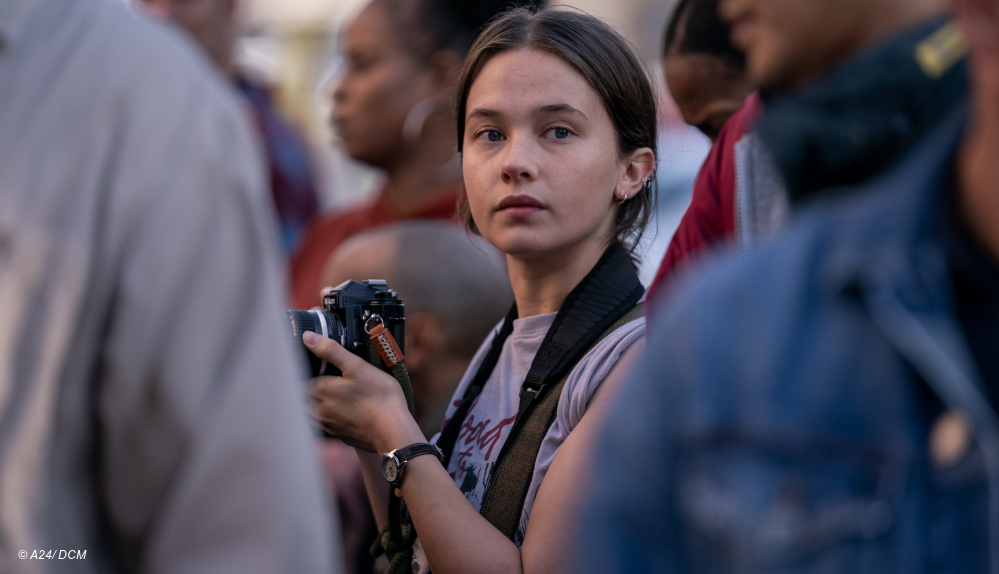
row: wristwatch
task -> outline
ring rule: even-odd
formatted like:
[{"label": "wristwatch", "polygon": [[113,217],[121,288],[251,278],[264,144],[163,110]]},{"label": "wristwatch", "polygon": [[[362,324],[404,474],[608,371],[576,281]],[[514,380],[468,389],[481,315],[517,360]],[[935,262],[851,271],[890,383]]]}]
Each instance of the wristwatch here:
[{"label": "wristwatch", "polygon": [[440,448],[433,444],[427,443],[416,443],[403,448],[394,450],[383,454],[382,463],[382,474],[392,487],[398,488],[401,484],[406,463],[413,458],[422,455],[431,454],[435,456],[443,463],[443,453]]}]

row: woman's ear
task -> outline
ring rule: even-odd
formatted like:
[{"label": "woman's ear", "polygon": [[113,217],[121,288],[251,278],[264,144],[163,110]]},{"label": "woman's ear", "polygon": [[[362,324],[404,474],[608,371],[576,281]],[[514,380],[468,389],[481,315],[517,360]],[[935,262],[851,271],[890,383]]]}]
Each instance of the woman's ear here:
[{"label": "woman's ear", "polygon": [[618,193],[624,192],[627,197],[632,197],[639,193],[644,186],[646,180],[652,176],[655,170],[656,160],[654,152],[648,147],[635,150],[622,160],[624,169],[618,183]]}]

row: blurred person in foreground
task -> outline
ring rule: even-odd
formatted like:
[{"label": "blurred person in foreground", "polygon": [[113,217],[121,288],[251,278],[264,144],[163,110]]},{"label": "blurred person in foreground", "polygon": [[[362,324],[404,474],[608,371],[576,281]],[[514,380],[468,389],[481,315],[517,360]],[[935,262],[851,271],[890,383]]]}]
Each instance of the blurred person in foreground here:
[{"label": "blurred person in foreground", "polygon": [[[330,258],[322,277],[326,285],[338,285],[347,280],[385,279],[406,304],[405,345],[406,365],[413,388],[415,408],[414,417],[426,437],[439,432],[452,395],[481,342],[508,310],[513,301],[507,274],[497,251],[481,239],[474,239],[460,227],[447,222],[425,221],[407,221],[384,226],[357,234],[344,242]],[[374,522],[355,449],[336,439],[325,439],[323,447],[341,512],[343,534],[349,571],[361,571],[356,567],[370,561],[367,553],[373,538],[366,538],[369,530],[374,534]]]},{"label": "blurred person in foreground", "polygon": [[583,572],[956,572],[979,574],[999,572],[999,175],[994,157],[999,146],[999,0],[955,0],[956,13],[965,33],[958,43],[937,45],[940,62],[962,57],[966,40],[970,48],[971,103],[957,106],[894,170],[845,199],[823,198],[804,210],[790,229],[742,259],[726,258],[679,286],[653,328],[647,355],[623,390],[606,426],[600,467],[579,552]]},{"label": "blurred person in foreground", "polygon": [[748,77],[761,88],[726,125],[700,172],[690,205],[668,249],[649,293],[648,307],[655,308],[673,277],[697,262],[709,249],[733,242],[743,251],[784,226],[796,204],[821,191],[868,181],[895,165],[902,156],[964,97],[968,87],[963,59],[936,61],[919,56],[934,53],[935,46],[952,42],[956,32],[944,21],[945,0],[719,0],[721,16],[732,23],[732,44],[746,53]]},{"label": "blurred person in foreground", "polygon": [[349,26],[342,41],[348,68],[333,92],[334,108],[332,122],[350,157],[385,171],[387,180],[374,202],[319,218],[311,225],[291,264],[293,303],[301,309],[317,305],[323,267],[341,241],[362,230],[406,219],[452,219],[455,215],[461,176],[449,107],[458,73],[478,32],[487,22],[514,3],[510,0],[372,0]]},{"label": "blurred person in foreground", "polygon": [[[118,0],[0,0],[0,298],[0,570],[7,572],[160,572],[329,573],[334,545],[302,391],[282,325],[281,259],[268,207],[261,160],[239,102],[183,40],[158,23],[132,13]],[[41,549],[86,552],[79,560],[32,560],[30,554]]]},{"label": "blurred person in foreground", "polygon": [[744,55],[730,45],[728,25],[722,22],[718,14],[718,0],[679,0],[666,26],[663,43],[663,68],[667,86],[686,123],[698,129],[711,140],[712,144],[716,143],[721,129],[731,116],[741,109],[753,88],[746,75]]},{"label": "blurred person in foreground", "polygon": [[247,71],[239,69],[234,61],[234,47],[239,31],[238,11],[241,0],[140,0],[149,10],[180,25],[204,50],[206,54],[225,77],[229,78],[250,104],[254,122],[264,144],[270,169],[270,188],[281,230],[281,238],[286,253],[290,253],[298,243],[308,222],[317,215],[319,208],[314,174],[307,145],[274,104],[270,88]]}]

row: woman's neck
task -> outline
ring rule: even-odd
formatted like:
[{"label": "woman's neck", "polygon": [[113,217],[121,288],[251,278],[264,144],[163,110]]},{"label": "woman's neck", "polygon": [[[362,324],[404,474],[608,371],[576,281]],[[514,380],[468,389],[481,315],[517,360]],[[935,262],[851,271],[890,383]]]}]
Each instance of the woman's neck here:
[{"label": "woman's neck", "polygon": [[508,266],[511,283],[520,318],[556,312],[560,309],[568,294],[581,282],[597,263],[606,249],[606,240],[588,240],[563,250],[529,258],[507,255]]}]

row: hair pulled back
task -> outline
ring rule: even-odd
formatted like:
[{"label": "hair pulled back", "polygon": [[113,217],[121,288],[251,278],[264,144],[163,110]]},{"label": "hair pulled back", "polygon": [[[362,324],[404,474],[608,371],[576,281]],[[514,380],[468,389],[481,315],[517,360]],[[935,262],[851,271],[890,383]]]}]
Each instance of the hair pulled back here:
[{"label": "hair pulled back", "polygon": [[[718,0],[680,0],[675,7],[666,27],[663,42],[663,57],[667,56],[672,48],[676,48],[678,54],[705,54],[719,58],[732,68],[739,70],[745,70],[745,57],[743,53],[734,48],[730,42],[730,26],[722,21],[718,13]],[[677,36],[681,37],[677,46]]]},{"label": "hair pulled back", "polygon": [[525,6],[537,9],[545,5],[546,0],[375,0],[383,5],[393,21],[393,26],[404,46],[418,59],[425,59],[440,51],[451,51],[463,57],[467,54],[477,35],[487,24],[505,11],[516,6]]},{"label": "hair pulled back", "polygon": [[[530,9],[516,8],[500,16],[485,29],[472,46],[457,84],[454,103],[458,151],[462,152],[467,101],[473,83],[486,64],[498,54],[521,49],[532,49],[548,52],[561,58],[579,72],[597,93],[609,114],[615,128],[618,151],[623,157],[643,147],[657,151],[657,112],[656,97],[649,75],[626,40],[609,26],[594,17],[579,11],[553,8]],[[654,172],[649,184],[618,207],[614,236],[632,253],[641,237],[657,202]],[[459,207],[459,216],[470,231],[479,233],[464,197]]]}]

